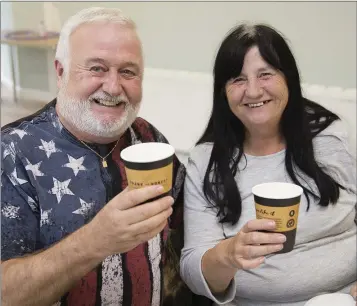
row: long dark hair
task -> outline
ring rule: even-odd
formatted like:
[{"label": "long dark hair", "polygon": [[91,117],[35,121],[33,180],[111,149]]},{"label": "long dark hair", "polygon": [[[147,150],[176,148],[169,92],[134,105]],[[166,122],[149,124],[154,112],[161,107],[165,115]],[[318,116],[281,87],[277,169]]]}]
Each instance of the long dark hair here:
[{"label": "long dark hair", "polygon": [[[225,86],[228,80],[239,76],[242,69],[245,55],[251,47],[257,46],[263,59],[273,67],[284,74],[289,92],[288,102],[280,122],[280,129],[286,143],[285,160],[285,166],[288,173],[294,183],[302,187],[308,202],[308,210],[310,205],[309,195],[319,200],[319,205],[324,206],[337,202],[340,192],[339,188],[345,189],[319,167],[314,156],[312,139],[334,121],[340,119],[337,115],[318,104],[303,97],[301,89],[299,72],[293,55],[283,36],[270,26],[261,24],[250,26],[243,24],[233,29],[223,41],[217,54],[214,66],[214,78],[213,109],[206,129],[197,144],[209,142],[214,144],[204,179],[203,190],[205,195],[211,206],[218,208],[217,216],[221,223],[237,224],[242,210],[242,202],[239,190],[235,179],[238,169],[238,163],[244,155],[243,146],[245,139],[245,128],[243,124],[232,112],[229,107],[225,91]],[[307,188],[300,183],[305,179],[297,173],[298,168],[309,177],[313,179],[317,186],[319,194],[314,193],[311,188]]]}]

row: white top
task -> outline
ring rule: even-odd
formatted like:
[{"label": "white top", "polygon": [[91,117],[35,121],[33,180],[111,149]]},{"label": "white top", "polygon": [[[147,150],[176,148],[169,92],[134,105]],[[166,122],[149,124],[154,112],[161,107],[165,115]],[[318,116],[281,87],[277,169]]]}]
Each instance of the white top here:
[{"label": "white top", "polygon": [[[252,187],[258,184],[269,182],[292,182],[284,166],[285,151],[266,156],[256,157],[247,155],[247,165],[243,157],[240,162],[236,180],[242,197],[242,216],[235,226],[217,223],[216,210],[207,208],[207,202],[202,192],[203,181],[212,148],[210,144],[197,146],[192,152],[188,162],[185,186],[185,209],[184,213],[185,235],[185,244],[181,256],[181,273],[184,280],[194,292],[209,297],[217,304],[244,306],[302,306],[310,299],[318,295],[333,292],[341,292],[348,293],[353,283],[357,280],[356,249],[356,161],[348,150],[347,135],[341,122],[334,123],[313,139],[316,160],[333,178],[353,192],[341,191],[338,203],[327,207],[320,206],[311,198],[309,211],[306,211],[307,205],[306,197],[302,194],[298,221],[295,247],[290,253],[269,255],[261,266],[252,270],[239,270],[226,295],[218,298],[212,295],[201,272],[201,259],[204,253],[226,237],[233,237],[248,220],[255,219],[255,211]],[[316,186],[311,179],[304,175],[304,179],[316,191]]]}]

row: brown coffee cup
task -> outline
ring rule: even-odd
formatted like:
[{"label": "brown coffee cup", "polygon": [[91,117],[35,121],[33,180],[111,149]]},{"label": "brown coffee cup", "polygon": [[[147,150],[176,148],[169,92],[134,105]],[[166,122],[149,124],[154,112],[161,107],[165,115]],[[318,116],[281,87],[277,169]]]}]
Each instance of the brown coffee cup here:
[{"label": "brown coffee cup", "polygon": [[278,232],[284,234],[286,238],[283,249],[275,253],[277,254],[290,252],[294,248],[297,228],[300,201],[303,190],[300,186],[291,183],[273,182],[256,185],[251,189],[254,196],[256,215],[256,219],[269,219],[274,220],[276,224],[276,229],[272,232]]},{"label": "brown coffee cup", "polygon": [[165,143],[149,142],[132,145],[126,148],[121,153],[121,158],[124,163],[129,189],[138,189],[145,186],[156,185],[162,185],[164,189],[164,193],[159,198],[170,194],[172,188],[173,166],[173,161],[175,150],[173,146]]}]

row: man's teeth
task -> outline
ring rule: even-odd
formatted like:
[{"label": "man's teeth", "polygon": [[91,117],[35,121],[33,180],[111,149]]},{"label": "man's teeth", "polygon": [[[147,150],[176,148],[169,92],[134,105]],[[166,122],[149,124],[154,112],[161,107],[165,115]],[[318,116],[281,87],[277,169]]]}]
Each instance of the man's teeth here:
[{"label": "man's teeth", "polygon": [[254,108],[262,106],[268,102],[270,101],[267,101],[269,100],[265,101],[253,104],[253,103],[251,104],[247,104],[250,108]]},{"label": "man's teeth", "polygon": [[103,100],[98,100],[100,104],[107,106],[116,106],[120,104],[121,103],[120,101],[116,102],[109,101]]}]

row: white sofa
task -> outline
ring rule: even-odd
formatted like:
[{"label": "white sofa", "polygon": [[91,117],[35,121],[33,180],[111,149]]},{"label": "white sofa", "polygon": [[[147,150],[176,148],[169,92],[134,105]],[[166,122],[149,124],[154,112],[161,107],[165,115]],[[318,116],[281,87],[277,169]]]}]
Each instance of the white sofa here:
[{"label": "white sofa", "polygon": [[[154,69],[146,68],[145,73],[143,87],[143,101],[142,108],[139,115],[146,119],[156,126],[168,139],[175,148],[180,158],[185,162],[190,149],[193,147],[205,128],[211,111],[212,103],[212,76],[208,74],[184,71]],[[340,115],[347,125],[349,129],[350,143],[352,152],[355,154],[356,150],[356,89],[344,89],[337,87],[327,87],[319,85],[302,84],[303,90],[306,97],[318,102]]]}]

